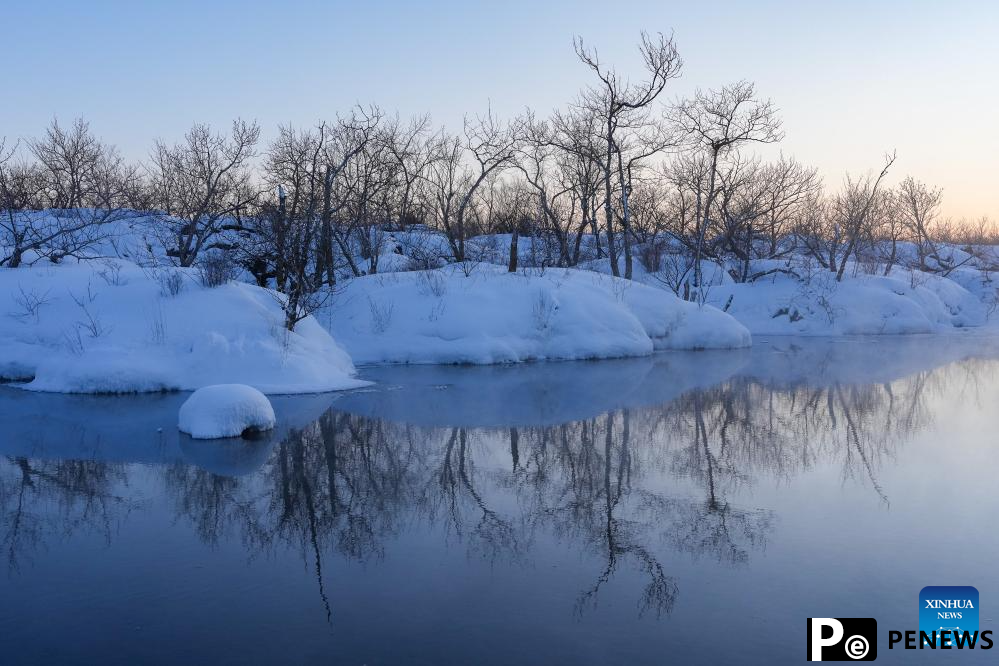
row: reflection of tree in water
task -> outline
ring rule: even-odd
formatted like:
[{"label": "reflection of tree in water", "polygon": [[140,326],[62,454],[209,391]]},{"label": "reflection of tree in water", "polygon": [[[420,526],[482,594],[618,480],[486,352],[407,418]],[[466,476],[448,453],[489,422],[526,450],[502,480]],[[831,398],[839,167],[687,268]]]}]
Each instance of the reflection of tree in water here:
[{"label": "reflection of tree in water", "polygon": [[109,546],[116,526],[137,503],[116,492],[116,487],[127,485],[127,476],[123,466],[94,461],[78,460],[53,461],[35,460],[24,457],[0,457],[0,539],[10,571],[16,571],[23,557],[43,546],[46,539],[55,536],[68,537],[75,533],[85,531],[102,535]]},{"label": "reflection of tree in water", "polygon": [[419,480],[425,478],[425,469],[410,438],[404,431],[393,431],[393,440],[387,437],[384,423],[329,411],[316,422],[300,430],[294,430],[277,447],[260,473],[246,480],[223,478],[195,468],[177,467],[167,475],[168,486],[175,497],[179,513],[191,519],[206,543],[216,543],[228,526],[236,526],[251,553],[265,552],[276,546],[297,546],[316,573],[324,606],[330,614],[323,574],[323,555],[334,550],[346,557],[360,560],[382,556],[382,540],[397,530],[402,512],[418,503]]},{"label": "reflection of tree in water", "polygon": [[[664,562],[663,548],[732,564],[745,564],[753,551],[763,547],[774,522],[771,511],[736,505],[728,499],[732,492],[763,473],[788,479],[821,461],[841,463],[844,479],[860,479],[885,499],[876,471],[901,440],[926,422],[925,374],[889,385],[774,388],[746,379],[688,393],[657,408],[618,411],[584,421],[541,427],[496,429],[420,428],[330,411],[317,422],[290,435],[276,450],[252,485],[233,492],[235,482],[188,469],[173,471],[179,511],[193,520],[205,542],[213,543],[226,523],[236,524],[252,553],[283,544],[297,547],[315,570],[324,602],[328,605],[322,560],[332,552],[358,560],[383,557],[385,541],[413,519],[444,527],[446,533],[489,560],[524,557],[537,531],[550,531],[566,543],[581,544],[602,559],[604,565],[576,601],[578,613],[596,604],[601,590],[623,566],[639,573],[645,582],[639,598],[640,612],[669,613],[679,591]],[[688,479],[703,493],[699,499],[670,481]]]},{"label": "reflection of tree in water", "polygon": [[204,543],[213,546],[217,545],[227,526],[244,508],[239,496],[240,483],[238,479],[217,475],[179,461],[166,469],[165,480],[167,487],[181,489],[175,496],[177,515],[188,519],[194,526],[198,535]]},{"label": "reflection of tree in water", "polygon": [[[469,444],[468,430],[464,428],[452,428],[443,451],[436,484],[432,484],[429,496],[434,499],[428,506],[428,515],[440,517],[448,529],[460,538],[466,539],[471,547],[493,561],[504,553],[516,558],[521,552],[521,543],[513,522],[491,507],[489,501],[479,489],[475,463]],[[511,456],[516,467],[519,451],[516,436],[511,433]]]},{"label": "reflection of tree in water", "polygon": [[893,458],[897,445],[928,422],[927,381],[931,373],[921,373],[894,384],[773,388],[745,379],[736,380],[708,390],[690,393],[661,409],[662,424],[677,433],[672,438],[689,442],[676,450],[673,460],[674,473],[696,479],[705,487],[708,506],[719,506],[719,496],[750,479],[750,473],[767,473],[779,478],[790,478],[819,464],[840,464],[844,481],[853,480],[869,485],[885,503],[888,498],[877,476],[883,461]]},{"label": "reflection of tree in water", "polygon": [[[774,522],[770,511],[740,506],[731,499],[735,491],[764,475],[786,480],[821,463],[839,465],[844,479],[867,484],[886,502],[888,493],[878,480],[879,469],[905,439],[929,421],[928,396],[945,388],[948,373],[937,371],[882,385],[771,386],[745,378],[686,394],[658,407],[616,411],[583,421],[529,428],[421,428],[332,411],[278,443],[258,473],[231,479],[180,463],[166,468],[164,479],[178,517],[191,522],[200,538],[210,546],[232,537],[241,538],[251,557],[288,547],[298,551],[317,577],[321,601],[332,614],[323,567],[333,555],[363,561],[384,557],[387,541],[405,527],[421,520],[490,562],[527,557],[537,534],[550,533],[566,544],[583,546],[602,563],[575,603],[579,613],[595,605],[603,589],[624,568],[641,576],[640,612],[669,613],[678,596],[677,582],[669,575],[668,556],[677,551],[742,565],[765,543]],[[94,529],[111,538],[111,527],[129,505],[113,491],[127,477],[123,467],[94,462],[44,462],[10,457],[0,463],[0,508],[3,512],[3,543],[13,566],[17,553],[34,548],[53,527]],[[54,498],[60,512],[50,510]]]},{"label": "reflection of tree in water", "polygon": [[517,457],[523,461],[514,472],[524,513],[532,529],[550,529],[563,541],[583,544],[602,559],[603,565],[593,584],[582,591],[576,602],[576,611],[581,612],[597,603],[598,594],[621,566],[632,566],[644,576],[645,583],[639,604],[641,611],[654,610],[657,615],[671,611],[677,592],[676,582],[666,572],[648,537],[654,532],[655,516],[642,520],[636,509],[636,501],[652,491],[634,486],[642,470],[632,451],[631,411],[625,410],[585,421],[550,427],[523,429],[511,432],[511,443],[516,442]]}]

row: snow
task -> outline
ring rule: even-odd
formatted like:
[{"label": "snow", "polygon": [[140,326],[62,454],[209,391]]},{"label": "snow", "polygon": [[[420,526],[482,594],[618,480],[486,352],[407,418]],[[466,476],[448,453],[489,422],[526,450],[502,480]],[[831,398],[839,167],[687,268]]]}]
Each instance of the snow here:
[{"label": "snow", "polygon": [[[869,248],[848,266],[842,281],[790,247],[783,259],[751,261],[750,273],[766,276],[743,285],[732,280],[744,267],[704,260],[701,265],[705,306],[681,300],[673,292],[689,273],[682,245],[664,238],[634,247],[633,281],[612,278],[608,258],[599,258],[594,235],[580,236],[580,265],[575,269],[538,267],[558,259],[554,246],[543,238],[519,237],[520,272],[505,271],[512,237],[507,233],[468,238],[469,263],[451,264],[451,245],[442,233],[417,225],[393,232],[373,226],[366,244],[372,258],[353,240],[350,249],[357,270],[374,272],[356,279],[346,260],[338,270],[338,289],[322,312],[299,323],[293,333],[285,332],[279,294],[250,284],[248,274],[212,290],[201,285],[198,270],[163,267],[169,260],[160,233],[163,221],[143,212],[127,211],[106,225],[84,259],[53,264],[30,251],[19,269],[0,268],[0,379],[37,392],[110,393],[192,390],[214,384],[241,383],[271,395],[333,391],[366,385],[355,377],[354,364],[499,364],[525,361],[641,357],[660,350],[727,350],[750,346],[753,335],[845,336],[895,334],[941,334],[979,326],[995,335],[988,319],[999,303],[993,272],[999,265],[997,249],[938,244],[935,256],[923,258],[935,274],[896,266],[887,276],[874,260],[888,251],[883,247]],[[894,250],[898,264],[918,265],[917,247],[900,242]],[[60,212],[26,212],[42,224]]]},{"label": "snow", "polygon": [[[711,287],[707,296],[708,302],[720,307],[728,306],[728,311],[755,335],[868,335],[938,333],[965,327],[982,326],[987,322],[987,309],[981,300],[955,281],[933,274],[895,269],[889,276],[847,273],[840,283],[830,271],[817,271],[803,279],[778,272],[750,283],[729,283]],[[766,262],[756,262],[759,268],[768,269]]]},{"label": "snow", "polygon": [[752,338],[746,328],[714,307],[684,302],[666,291],[588,271],[565,269],[529,270],[512,274],[498,266],[479,264],[403,273],[370,275],[350,280],[318,317],[357,363],[486,364],[541,360],[559,360],[643,356],[662,349],[730,349],[750,346]]},{"label": "snow", "polygon": [[[210,384],[244,383],[266,393],[301,393],[340,390],[365,384],[357,379],[351,359],[313,318],[304,319],[291,334],[283,329],[283,313],[274,292],[236,281],[210,290],[200,285],[196,270],[142,268],[120,258],[112,261],[92,260],[54,265],[47,263],[13,269],[0,269],[0,378],[28,382],[22,387],[33,390],[78,393],[116,393],[197,389]],[[180,288],[175,294],[169,286],[172,282]]]},{"label": "snow", "polygon": [[196,439],[207,439],[237,437],[249,432],[260,432],[273,429],[276,421],[273,407],[265,395],[252,387],[240,384],[223,384],[203,387],[194,392],[179,409],[178,429]]}]

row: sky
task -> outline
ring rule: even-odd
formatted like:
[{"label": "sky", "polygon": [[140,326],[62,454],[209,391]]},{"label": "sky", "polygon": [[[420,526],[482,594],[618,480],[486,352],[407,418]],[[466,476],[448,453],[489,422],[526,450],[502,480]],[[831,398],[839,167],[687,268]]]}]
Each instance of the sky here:
[{"label": "sky", "polygon": [[194,121],[224,128],[236,117],[257,120],[268,138],[279,124],[309,125],[363,102],[406,116],[429,112],[436,123],[458,130],[464,115],[492,111],[510,117],[529,107],[542,115],[569,102],[591,76],[572,53],[572,36],[580,35],[623,74],[642,75],[635,47],[640,31],[673,33],[685,63],[682,76],[665,91],[669,100],[746,78],[781,109],[786,137],[778,149],[818,168],[829,187],[839,186],[845,175],[879,169],[886,151],[899,153],[891,180],[909,175],[944,189],[944,213],[957,218],[987,215],[999,221],[999,56],[999,3],[993,0],[929,2],[919,0],[714,2],[549,0],[473,2],[247,0],[130,2],[60,0],[4,1],[1,13],[7,62],[2,75],[4,99],[0,106],[0,137],[23,138],[38,135],[54,116],[65,122],[82,115],[97,134],[133,159],[145,159],[154,139],[177,140]]}]

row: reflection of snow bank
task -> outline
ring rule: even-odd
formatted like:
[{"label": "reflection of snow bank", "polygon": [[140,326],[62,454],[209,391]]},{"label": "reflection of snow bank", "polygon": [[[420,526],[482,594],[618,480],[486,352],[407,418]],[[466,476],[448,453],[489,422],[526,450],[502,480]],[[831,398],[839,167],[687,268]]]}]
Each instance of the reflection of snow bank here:
[{"label": "reflection of snow bank", "polygon": [[252,439],[241,439],[226,438],[205,440],[195,439],[181,433],[178,444],[185,462],[218,476],[235,477],[243,476],[253,473],[264,465],[271,454],[276,438],[273,430]]},{"label": "reflection of snow bank", "polygon": [[593,418],[617,409],[638,409],[669,403],[682,395],[715,387],[727,381],[751,382],[780,391],[836,385],[853,386],[890,383],[968,359],[999,359],[999,341],[985,332],[966,331],[943,335],[856,337],[757,337],[751,349],[733,351],[667,352],[639,358],[613,360],[468,367],[458,366],[382,366],[365,369],[365,377],[376,382],[372,389],[339,394],[333,404],[336,410],[389,421],[435,427],[514,427],[551,425]]},{"label": "reflection of snow bank", "polygon": [[275,426],[275,416],[273,408],[265,395],[251,387],[238,384],[225,384],[204,387],[194,392],[180,408],[178,428],[196,439],[205,439],[241,436],[246,433],[267,431]]},{"label": "reflection of snow bank", "polygon": [[752,343],[747,329],[717,308],[682,301],[670,293],[633,282],[586,271],[561,269],[512,274],[497,266],[479,265],[467,275],[456,265],[430,271],[372,275],[350,280],[320,320],[328,323],[333,334],[357,363],[490,364],[531,360],[609,358],[647,355],[658,349],[726,349],[746,347]]},{"label": "reflection of snow bank", "polygon": [[5,436],[0,437],[0,456],[20,456],[47,460],[70,459],[153,465],[192,464],[224,476],[238,476],[252,471],[262,465],[274,444],[285,439],[291,430],[300,430],[320,417],[335,400],[337,394],[277,395],[268,397],[275,411],[277,423],[275,429],[251,440],[231,439],[195,440],[177,429],[178,410],[190,395],[178,393],[153,393],[110,396],[29,392],[0,385],[0,421],[5,427]]},{"label": "reflection of snow bank", "polygon": [[340,394],[334,404],[336,410],[395,422],[438,427],[515,427],[552,425],[593,418],[616,409],[645,407],[666,403],[689,391],[708,388],[728,379],[748,362],[753,350],[732,351],[666,352],[644,357],[613,360],[478,366],[381,366],[367,369],[365,376],[376,382],[372,389]]},{"label": "reflection of snow bank", "polygon": [[248,284],[232,283],[213,289],[201,287],[194,270],[168,269],[158,273],[124,261],[104,262],[95,260],[72,264],[0,269],[0,378],[27,381],[26,388],[49,392],[110,393],[197,389],[206,385],[236,382],[251,385],[266,393],[296,393],[338,390],[363,384],[353,378],[354,368],[348,356],[311,316],[298,324],[294,333],[284,332],[282,311],[274,293]]},{"label": "reflection of snow bank", "polygon": [[837,385],[859,385],[886,384],[969,359],[999,359],[999,339],[985,330],[965,330],[941,335],[821,337],[757,336],[748,362],[740,372],[741,376],[780,390],[799,386],[815,388]]}]

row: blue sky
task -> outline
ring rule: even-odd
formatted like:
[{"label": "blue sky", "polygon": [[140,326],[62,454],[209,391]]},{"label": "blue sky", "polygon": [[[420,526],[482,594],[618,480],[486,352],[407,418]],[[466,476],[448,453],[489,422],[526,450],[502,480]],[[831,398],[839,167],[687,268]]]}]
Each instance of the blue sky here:
[{"label": "blue sky", "polygon": [[258,120],[267,138],[279,123],[309,124],[361,101],[405,114],[429,112],[438,123],[458,128],[463,114],[480,112],[490,105],[499,114],[512,115],[529,106],[542,113],[567,102],[589,77],[573,56],[571,40],[577,33],[599,48],[602,58],[638,75],[634,46],[639,30],[674,32],[685,63],[683,77],[668,91],[671,97],[745,78],[782,108],[787,138],[780,149],[818,167],[830,185],[839,184],[844,174],[874,168],[886,150],[898,149],[896,180],[907,174],[944,187],[947,212],[956,216],[999,215],[999,136],[993,129],[999,104],[999,2],[975,2],[693,2],[649,1],[605,3],[552,0],[492,2],[190,2],[58,2],[10,3],[3,10],[6,67],[0,133],[12,138],[36,135],[53,116],[68,120],[82,114],[99,134],[134,159],[146,156],[153,138],[176,139],[196,120],[224,127],[236,116]]}]

